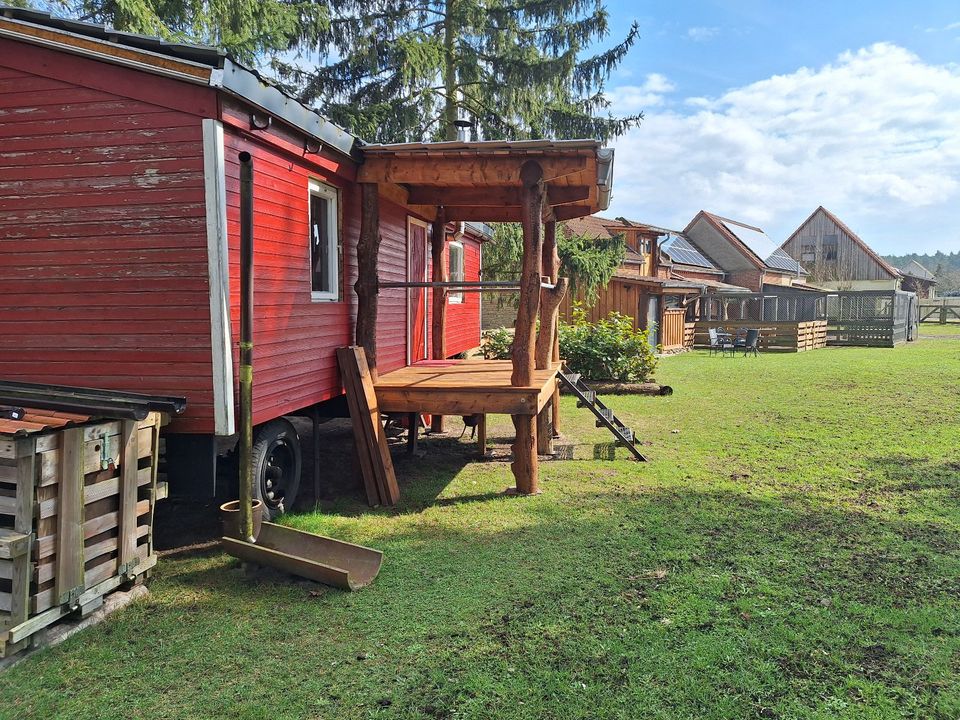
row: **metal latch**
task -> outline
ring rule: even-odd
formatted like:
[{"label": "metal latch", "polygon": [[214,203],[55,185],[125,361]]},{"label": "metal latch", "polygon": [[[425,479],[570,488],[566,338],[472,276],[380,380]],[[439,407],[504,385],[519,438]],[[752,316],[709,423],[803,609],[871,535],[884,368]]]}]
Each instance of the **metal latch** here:
[{"label": "metal latch", "polygon": [[100,437],[100,464],[101,470],[116,470],[116,461],[110,452],[109,441],[109,436],[104,435]]},{"label": "metal latch", "polygon": [[118,567],[118,575],[119,575],[128,579],[132,579],[137,575],[134,571],[141,561],[141,557],[134,557],[129,562]]},{"label": "metal latch", "polygon": [[67,604],[72,608],[79,605],[79,599],[84,591],[84,587],[80,585],[64,593],[60,597],[60,604]]}]

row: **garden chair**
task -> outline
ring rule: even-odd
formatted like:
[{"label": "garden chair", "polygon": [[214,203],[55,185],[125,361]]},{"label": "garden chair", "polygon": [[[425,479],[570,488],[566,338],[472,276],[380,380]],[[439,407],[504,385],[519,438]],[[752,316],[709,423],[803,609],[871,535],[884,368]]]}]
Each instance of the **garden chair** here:
[{"label": "garden chair", "polygon": [[721,345],[718,332],[716,328],[708,328],[709,342],[709,354],[713,355],[721,349]]},{"label": "garden chair", "polygon": [[757,329],[751,329],[747,331],[743,345],[739,347],[744,351],[744,356],[751,352],[756,356],[758,355],[758,344],[760,335],[760,331]]}]

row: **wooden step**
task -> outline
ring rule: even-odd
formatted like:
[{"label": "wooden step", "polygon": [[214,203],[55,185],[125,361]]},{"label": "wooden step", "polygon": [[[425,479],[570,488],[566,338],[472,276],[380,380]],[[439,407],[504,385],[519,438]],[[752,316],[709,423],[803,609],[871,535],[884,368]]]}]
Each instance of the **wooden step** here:
[{"label": "wooden step", "polygon": [[561,376],[572,385],[577,385],[581,379],[581,375],[577,373],[568,373]]},{"label": "wooden step", "polygon": [[619,426],[618,430],[623,437],[629,442],[634,442],[634,431],[630,428],[623,426]]},{"label": "wooden step", "polygon": [[596,427],[605,427],[608,423],[612,423],[615,417],[612,409],[608,408],[603,408],[598,411],[601,416],[606,420],[606,424],[603,420],[598,419],[596,423]]},{"label": "wooden step", "polygon": [[585,391],[581,394],[583,394],[584,399],[578,401],[577,406],[578,408],[582,408],[587,407],[595,402],[596,398],[596,393],[593,391]]}]

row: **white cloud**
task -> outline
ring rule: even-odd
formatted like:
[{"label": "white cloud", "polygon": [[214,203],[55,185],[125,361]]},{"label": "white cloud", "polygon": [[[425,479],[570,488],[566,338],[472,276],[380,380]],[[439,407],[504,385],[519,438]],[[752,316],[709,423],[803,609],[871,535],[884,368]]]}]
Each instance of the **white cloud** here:
[{"label": "white cloud", "polygon": [[615,114],[622,115],[634,114],[653,106],[658,106],[664,103],[664,96],[674,91],[675,87],[665,76],[657,73],[647,74],[643,85],[623,85],[615,88],[606,95],[612,104],[611,109]]},{"label": "white cloud", "polygon": [[925,32],[932,33],[943,32],[947,32],[960,29],[960,22],[953,22],[941,27],[929,27],[925,28]]},{"label": "white cloud", "polygon": [[682,227],[701,208],[759,224],[780,242],[820,203],[837,213],[882,253],[960,248],[960,65],[927,65],[918,56],[898,46],[884,43],[840,55],[835,62],[816,69],[804,68],[728,91],[718,98],[688,98],[679,110],[648,111],[645,123],[618,140],[613,213],[652,223]]},{"label": "white cloud", "polygon": [[687,33],[688,38],[696,42],[703,42],[717,36],[720,32],[720,27],[696,26],[688,28]]}]

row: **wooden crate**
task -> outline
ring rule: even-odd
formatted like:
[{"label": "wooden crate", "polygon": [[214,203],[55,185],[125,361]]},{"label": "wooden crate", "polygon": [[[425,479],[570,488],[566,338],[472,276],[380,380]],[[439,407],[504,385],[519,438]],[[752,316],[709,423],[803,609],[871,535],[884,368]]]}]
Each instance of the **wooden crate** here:
[{"label": "wooden crate", "polygon": [[121,585],[142,580],[156,561],[152,538],[154,504],[166,488],[158,487],[156,474],[160,413],[150,413],[145,420],[71,422],[65,426],[52,428],[39,423],[24,423],[35,427],[0,435],[0,657],[6,657],[29,645],[32,634],[71,613],[85,614],[102,605],[103,596]]}]

